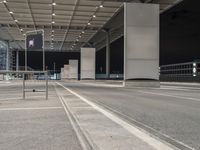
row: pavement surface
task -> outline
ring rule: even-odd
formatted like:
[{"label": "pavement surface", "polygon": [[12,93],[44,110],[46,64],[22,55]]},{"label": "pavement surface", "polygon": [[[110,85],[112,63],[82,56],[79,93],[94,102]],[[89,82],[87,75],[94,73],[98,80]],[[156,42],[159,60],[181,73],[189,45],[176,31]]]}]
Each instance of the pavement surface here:
[{"label": "pavement surface", "polygon": [[[57,95],[53,86],[54,85],[50,85],[49,90],[49,98],[47,101],[45,98],[45,93],[35,93],[31,92],[27,93],[25,101],[22,98],[22,93],[21,82],[14,83],[8,82],[2,83],[1,81],[0,88],[0,150],[67,150],[81,150],[82,148],[74,130]],[[32,89],[44,89],[44,83],[39,82],[37,83],[27,83],[27,88]]]},{"label": "pavement surface", "polygon": [[159,88],[131,88],[113,87],[97,86],[95,82],[93,87],[91,83],[88,84],[86,83],[61,83],[66,87],[78,93],[89,100],[111,111],[128,122],[132,124],[136,125],[163,140],[164,140],[181,149],[200,149],[200,92],[200,88],[195,86],[196,87],[180,86],[182,85],[174,86],[166,85]]},{"label": "pavement surface", "polygon": [[112,150],[170,150],[174,149],[189,150],[193,149],[200,150],[200,99],[199,86],[190,86],[171,84],[164,84],[159,88],[125,88],[121,86],[121,82],[91,82],[87,81],[83,82],[51,82],[49,88],[49,99],[45,100],[45,92],[29,92],[33,89],[43,90],[45,83],[40,81],[36,82],[27,82],[26,86],[30,91],[26,93],[26,99],[22,100],[22,86],[21,82],[8,82],[0,81],[0,150],[21,150],[34,149],[41,150],[45,149],[60,150],[64,149],[71,150]]}]

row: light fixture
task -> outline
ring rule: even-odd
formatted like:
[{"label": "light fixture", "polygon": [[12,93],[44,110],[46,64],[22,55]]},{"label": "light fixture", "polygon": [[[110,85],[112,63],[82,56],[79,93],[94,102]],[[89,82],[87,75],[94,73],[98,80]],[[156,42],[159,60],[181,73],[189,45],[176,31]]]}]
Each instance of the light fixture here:
[{"label": "light fixture", "polygon": [[18,22],[18,20],[16,19],[13,21]]},{"label": "light fixture", "polygon": [[93,15],[93,18],[96,18],[96,15]]},{"label": "light fixture", "polygon": [[13,12],[11,11],[8,13],[13,14]]},{"label": "light fixture", "polygon": [[86,31],[82,31],[82,34],[86,33],[84,32]]},{"label": "light fixture", "polygon": [[51,36],[54,37],[53,33]]},{"label": "light fixture", "polygon": [[52,21],[52,24],[55,24],[55,21]]},{"label": "light fixture", "polygon": [[76,41],[79,41],[79,39],[76,39]]},{"label": "light fixture", "polygon": [[57,3],[53,2],[52,5],[55,6],[56,4]]},{"label": "light fixture", "polygon": [[102,4],[98,7],[103,8],[104,6]]},{"label": "light fixture", "polygon": [[89,23],[88,21],[88,25],[91,25],[90,21]]},{"label": "light fixture", "polygon": [[4,0],[3,3],[8,3],[6,2],[8,1]]},{"label": "light fixture", "polygon": [[54,30],[52,30],[52,33],[54,33]]},{"label": "light fixture", "polygon": [[53,13],[52,12],[52,16],[55,16],[57,14]]},{"label": "light fixture", "polygon": [[24,37],[26,34],[23,34]]},{"label": "light fixture", "polygon": [[24,29],[20,29],[21,33],[23,30]]},{"label": "light fixture", "polygon": [[79,39],[80,38],[83,36],[79,35]]}]

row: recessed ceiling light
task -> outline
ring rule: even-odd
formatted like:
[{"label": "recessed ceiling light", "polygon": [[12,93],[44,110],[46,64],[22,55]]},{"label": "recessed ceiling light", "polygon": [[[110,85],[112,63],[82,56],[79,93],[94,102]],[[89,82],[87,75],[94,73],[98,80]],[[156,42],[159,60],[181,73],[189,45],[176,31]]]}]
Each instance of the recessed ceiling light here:
[{"label": "recessed ceiling light", "polygon": [[55,21],[52,21],[52,24],[55,24]]},{"label": "recessed ceiling light", "polygon": [[96,15],[93,15],[93,18],[96,18]]},{"label": "recessed ceiling light", "polygon": [[18,22],[18,20],[16,19],[13,21]]},{"label": "recessed ceiling light", "polygon": [[8,3],[6,2],[8,1],[4,0],[3,3]]},{"label": "recessed ceiling light", "polygon": [[86,33],[84,32],[86,31],[82,31],[82,34]]},{"label": "recessed ceiling light", "polygon": [[54,33],[54,30],[52,30],[52,33]]},{"label": "recessed ceiling light", "polygon": [[13,14],[13,12],[11,11],[8,13]]},{"label": "recessed ceiling light", "polygon": [[76,41],[79,41],[79,39],[76,39]]},{"label": "recessed ceiling light", "polygon": [[103,8],[104,6],[102,4],[98,7]]},{"label": "recessed ceiling light", "polygon": [[23,34],[24,37],[26,34]]},{"label": "recessed ceiling light", "polygon": [[57,14],[53,13],[52,12],[52,16],[55,16]]},{"label": "recessed ceiling light", "polygon": [[81,35],[79,35],[79,38],[81,38]]},{"label": "recessed ceiling light", "polygon": [[23,31],[23,29],[20,29],[20,31]]},{"label": "recessed ceiling light", "polygon": [[90,21],[89,23],[88,21],[88,25],[91,25]]},{"label": "recessed ceiling light", "polygon": [[54,6],[57,4],[55,2],[51,4]]}]

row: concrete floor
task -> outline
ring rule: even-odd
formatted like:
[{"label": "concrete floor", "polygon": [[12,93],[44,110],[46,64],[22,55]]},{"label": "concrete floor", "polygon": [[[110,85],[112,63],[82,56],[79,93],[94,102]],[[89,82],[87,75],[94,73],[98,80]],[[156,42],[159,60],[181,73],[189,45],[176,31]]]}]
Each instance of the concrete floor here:
[{"label": "concrete floor", "polygon": [[191,148],[200,149],[200,91],[200,86],[191,87],[182,85],[176,86],[165,85],[160,88],[136,88],[132,89],[117,87],[98,87],[95,82],[94,87],[90,82],[89,85],[85,84],[73,83],[66,83],[62,84],[71,89],[75,91],[89,100],[102,106],[106,109],[108,109],[112,111],[119,116],[136,125],[142,128],[168,142],[175,145],[181,149],[187,149]]},{"label": "concrete floor", "polygon": [[[22,101],[21,96],[22,98],[21,82],[13,83],[2,83],[1,81],[0,86],[0,150],[48,150],[80,150],[82,149],[78,139],[76,135],[60,101],[57,96],[53,86],[51,84],[49,91],[49,100],[45,100],[45,93],[27,93],[27,99]],[[44,87],[42,82],[38,83],[28,83],[28,88],[34,88],[41,89]]]},{"label": "concrete floor", "polygon": [[[101,113],[100,113],[63,88],[55,83],[50,83],[49,94],[49,100],[45,100],[45,94],[41,92],[37,93],[28,92],[26,101],[21,99],[22,95],[21,82],[8,82],[0,81],[0,149],[11,149],[15,150],[32,149],[59,149],[76,150],[83,149],[79,135],[73,125],[73,122],[79,125],[84,134],[86,133],[88,136],[85,141],[94,148],[107,150],[113,149],[126,149],[151,150],[153,148],[125,130],[115,123],[108,119]],[[120,87],[120,82],[114,84],[110,83],[106,83],[76,82],[59,82],[65,87],[75,92],[104,109],[112,113],[126,122],[142,129],[146,132],[150,133],[161,141],[165,141],[183,150],[194,148],[200,150],[200,99],[199,86],[192,86],[178,85],[180,86],[166,84],[160,88],[124,88]],[[42,82],[31,83],[31,82],[27,84],[29,89],[43,89],[44,85]],[[65,113],[69,107],[69,114]],[[61,96],[63,100],[59,100]],[[90,141],[87,141],[89,136]]]}]

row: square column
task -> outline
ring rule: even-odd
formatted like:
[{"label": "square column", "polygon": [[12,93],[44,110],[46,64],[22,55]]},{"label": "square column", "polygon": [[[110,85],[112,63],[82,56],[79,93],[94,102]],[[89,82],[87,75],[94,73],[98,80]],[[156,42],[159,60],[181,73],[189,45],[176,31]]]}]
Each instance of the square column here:
[{"label": "square column", "polygon": [[76,79],[77,81],[78,77],[78,60],[69,60],[69,78],[72,79]]},{"label": "square column", "polygon": [[64,64],[66,65],[64,65],[64,69],[63,72],[64,70],[63,75],[64,80],[65,79],[69,79],[69,65]]},{"label": "square column", "polygon": [[95,66],[96,54],[96,49],[94,48],[81,48],[81,79],[95,79],[95,70],[96,64]]},{"label": "square column", "polygon": [[136,79],[143,80],[159,80],[159,5],[155,4],[130,3],[125,3],[124,16],[124,81],[131,80],[138,80]]}]

